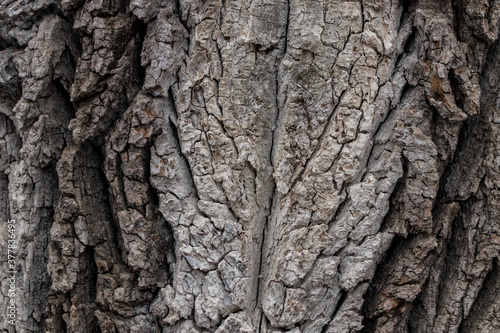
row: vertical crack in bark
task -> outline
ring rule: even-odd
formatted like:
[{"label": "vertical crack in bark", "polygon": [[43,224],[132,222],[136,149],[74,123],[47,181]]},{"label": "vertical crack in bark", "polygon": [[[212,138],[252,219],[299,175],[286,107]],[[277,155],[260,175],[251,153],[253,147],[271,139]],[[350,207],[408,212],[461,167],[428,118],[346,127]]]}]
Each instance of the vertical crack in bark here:
[{"label": "vertical crack in bark", "polygon": [[[269,227],[275,210],[279,200],[279,196],[277,192],[276,184],[273,177],[273,186],[271,190],[271,195],[269,199],[269,210],[266,214],[264,224],[262,225],[258,248],[259,250],[257,283],[255,293],[255,308],[259,313],[259,319],[256,323],[259,333],[261,332],[264,320],[266,321],[265,315],[262,309],[262,298],[264,291],[262,289],[263,281],[266,275],[265,256],[268,251],[266,244],[271,242],[270,237],[273,237],[269,233]],[[283,46],[276,60],[274,83],[275,83],[274,96],[276,111],[272,126],[271,139],[271,143],[269,151],[269,161],[271,169],[271,175],[274,173],[275,157],[279,135],[278,127],[282,112],[282,105],[280,105],[280,101],[281,81],[279,75],[283,60],[287,55],[290,19],[290,0],[285,0],[286,4],[286,19],[283,40]],[[266,55],[271,51],[265,50]]]},{"label": "vertical crack in bark", "polygon": [[321,331],[321,333],[327,333],[331,323],[337,314],[340,310],[346,299],[348,295],[348,292],[343,290],[341,293],[334,310],[333,311],[330,316],[329,320],[323,327]]},{"label": "vertical crack in bark", "polygon": [[[190,176],[189,178],[196,197],[197,201],[200,201],[200,197],[194,179],[192,168],[193,167],[189,162],[189,160],[185,154],[184,148],[181,144],[181,136],[179,135],[179,131],[178,126],[180,125],[175,123],[169,119],[170,125],[173,131],[173,135],[176,140],[176,144],[179,149],[180,154],[184,162],[187,167],[187,170]],[[170,100],[175,112],[178,114],[172,92],[170,90],[168,96]],[[203,215],[205,214],[198,209],[198,213]]]},{"label": "vertical crack in bark", "polygon": [[[286,2],[287,7],[286,5],[287,10],[286,15],[286,23],[285,28],[284,43],[283,58],[287,53],[289,33],[290,15],[291,8],[290,10],[290,2],[293,0],[285,0]],[[282,58],[280,61],[281,62]]]},{"label": "vertical crack in bark", "polygon": [[486,276],[478,293],[471,307],[471,312],[461,323],[458,329],[458,333],[480,332],[490,325],[495,325],[494,321],[498,310],[494,308],[498,306],[498,300],[500,292],[500,267],[498,258],[493,259],[492,269]]},{"label": "vertical crack in bark", "polygon": [[[336,114],[336,110],[337,111],[341,103],[342,98],[347,90],[343,90],[340,95],[337,103],[333,108],[326,122],[323,130],[319,136],[317,140],[318,140],[318,144],[312,152],[310,156],[306,161],[302,169],[290,186],[287,194],[292,193],[297,185],[297,183],[302,181],[302,178],[305,172],[310,170],[308,167],[311,162],[316,156],[320,150],[322,141],[327,134],[330,130],[333,125],[332,120]],[[332,165],[336,162],[334,161]]]},{"label": "vertical crack in bark", "polygon": [[[151,139],[149,144],[145,148],[147,153],[147,157],[145,162],[146,176],[148,183],[148,195],[155,210],[154,214],[161,226],[160,227],[161,236],[165,242],[165,253],[164,264],[168,271],[168,278],[165,284],[171,284],[173,279],[173,266],[176,262],[176,250],[175,252],[176,244],[172,227],[164,217],[159,210],[160,199],[158,189],[151,184],[151,178],[150,169],[152,161],[151,160],[151,150],[158,135],[154,135]],[[151,300],[155,300],[158,293],[163,286],[159,286],[157,290],[153,293],[157,294]],[[170,126],[174,126],[170,120]]]},{"label": "vertical crack in bark", "polygon": [[135,95],[131,96],[133,98],[129,101],[129,105],[134,97],[136,97],[140,90],[144,85],[146,73],[146,69],[141,65],[141,53],[142,53],[146,35],[148,26],[149,25],[138,19],[133,22],[133,26],[132,31],[136,33],[137,44],[136,45],[133,52],[132,65],[133,66],[135,75],[133,76],[137,83],[137,91]]}]

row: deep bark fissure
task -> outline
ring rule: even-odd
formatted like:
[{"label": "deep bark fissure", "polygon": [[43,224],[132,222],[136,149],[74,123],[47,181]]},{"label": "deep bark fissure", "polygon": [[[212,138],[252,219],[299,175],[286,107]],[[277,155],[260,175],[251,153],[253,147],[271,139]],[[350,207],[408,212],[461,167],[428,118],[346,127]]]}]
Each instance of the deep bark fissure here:
[{"label": "deep bark fissure", "polygon": [[481,288],[471,308],[471,312],[469,314],[461,323],[458,329],[458,333],[466,333],[478,328],[471,326],[481,319],[481,317],[495,301],[495,298],[500,290],[500,267],[498,259],[493,259],[492,268],[485,278]]},{"label": "deep bark fissure", "polygon": [[348,291],[342,290],[341,294],[333,311],[330,316],[330,318],[328,322],[324,325],[321,331],[321,333],[326,333],[330,325],[330,324],[335,317],[337,313],[338,313],[345,301],[348,295]]}]

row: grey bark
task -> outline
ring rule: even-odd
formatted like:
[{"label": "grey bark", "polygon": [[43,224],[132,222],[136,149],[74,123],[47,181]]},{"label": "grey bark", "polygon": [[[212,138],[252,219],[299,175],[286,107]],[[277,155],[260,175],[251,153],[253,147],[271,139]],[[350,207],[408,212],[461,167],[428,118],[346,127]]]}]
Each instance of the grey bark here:
[{"label": "grey bark", "polygon": [[[2,286],[0,328],[4,332],[184,332],[188,333],[271,332],[316,333],[363,332],[500,332],[500,46],[498,39],[500,0],[378,0],[177,0],[5,0],[0,3],[0,201]],[[17,221],[17,324],[7,322],[7,220]]]}]

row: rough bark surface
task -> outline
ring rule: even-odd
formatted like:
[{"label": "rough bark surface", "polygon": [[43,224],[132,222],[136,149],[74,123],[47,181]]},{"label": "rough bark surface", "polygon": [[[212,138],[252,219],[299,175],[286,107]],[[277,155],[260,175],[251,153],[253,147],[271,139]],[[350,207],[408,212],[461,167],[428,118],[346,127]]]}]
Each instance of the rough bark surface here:
[{"label": "rough bark surface", "polygon": [[[5,311],[0,312],[0,328],[5,332],[173,332],[192,333],[269,332],[314,333],[361,332],[500,332],[500,85],[499,0],[61,0],[5,0],[0,2],[0,192],[1,252],[6,253],[8,219],[17,221],[17,303],[20,309],[15,325],[10,325]],[[7,304],[7,282],[2,275],[2,304]],[[6,255],[0,256],[0,265],[7,271]]]}]

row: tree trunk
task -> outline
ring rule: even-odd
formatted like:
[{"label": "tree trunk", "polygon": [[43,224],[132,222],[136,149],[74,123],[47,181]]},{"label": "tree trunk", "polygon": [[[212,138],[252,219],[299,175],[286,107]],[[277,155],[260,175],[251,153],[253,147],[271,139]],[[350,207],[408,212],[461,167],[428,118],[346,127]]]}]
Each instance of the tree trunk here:
[{"label": "tree trunk", "polygon": [[[206,333],[257,332],[327,333],[348,332],[500,332],[500,46],[498,39],[500,0],[347,0],[61,0],[4,0],[0,4],[0,199],[2,287],[0,325],[4,332],[152,332]],[[16,244],[14,260],[8,257],[8,244]],[[11,282],[15,280],[15,295],[7,293]]]}]

